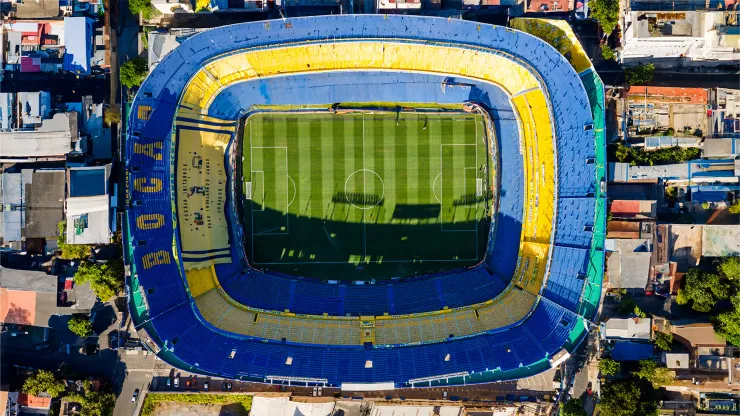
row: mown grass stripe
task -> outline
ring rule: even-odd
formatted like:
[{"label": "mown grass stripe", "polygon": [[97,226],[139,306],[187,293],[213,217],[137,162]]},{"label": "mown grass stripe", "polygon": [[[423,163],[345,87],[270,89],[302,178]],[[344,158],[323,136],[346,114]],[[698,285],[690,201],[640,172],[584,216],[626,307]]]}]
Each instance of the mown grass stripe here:
[{"label": "mown grass stripe", "polygon": [[322,142],[323,138],[321,134],[321,124],[318,119],[312,118],[309,122],[310,157],[312,168],[309,173],[310,179],[310,186],[312,197],[311,196],[310,207],[311,217],[316,218],[321,218],[323,211],[323,191],[322,176],[323,172],[321,168],[323,159]]},{"label": "mown grass stripe", "polygon": [[432,137],[428,119],[427,117],[419,117],[417,124],[417,132],[419,139],[417,143],[417,170],[418,182],[417,186],[418,194],[418,200],[420,204],[432,204],[431,191],[432,182],[433,178],[430,173],[429,166],[431,162],[431,155]]}]

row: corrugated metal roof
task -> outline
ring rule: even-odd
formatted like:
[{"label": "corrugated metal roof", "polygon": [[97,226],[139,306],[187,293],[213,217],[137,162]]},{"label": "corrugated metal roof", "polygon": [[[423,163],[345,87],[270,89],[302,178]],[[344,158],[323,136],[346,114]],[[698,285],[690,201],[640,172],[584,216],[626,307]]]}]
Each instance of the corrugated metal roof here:
[{"label": "corrugated metal roof", "polygon": [[77,74],[86,75],[90,73],[90,60],[92,55],[93,39],[92,20],[85,17],[65,17],[64,21],[65,43],[65,51],[63,68],[67,71]]}]

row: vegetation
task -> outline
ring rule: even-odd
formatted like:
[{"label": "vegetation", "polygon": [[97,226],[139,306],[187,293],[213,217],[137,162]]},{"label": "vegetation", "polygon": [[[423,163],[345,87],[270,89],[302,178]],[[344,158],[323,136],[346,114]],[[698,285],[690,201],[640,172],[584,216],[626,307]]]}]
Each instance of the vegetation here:
[{"label": "vegetation", "polygon": [[675,378],[675,373],[665,367],[659,366],[655,361],[649,360],[640,361],[640,369],[634,373],[634,375],[648,381],[656,388],[666,385],[671,385]]},{"label": "vegetation", "polygon": [[196,0],[196,6],[195,10],[196,12],[205,11],[211,11],[210,0]]},{"label": "vegetation", "polygon": [[598,20],[606,36],[610,35],[614,30],[618,24],[619,2],[616,0],[596,0],[589,3],[590,16]]},{"label": "vegetation", "polygon": [[572,47],[572,43],[562,30],[551,24],[533,19],[518,18],[511,21],[511,27],[518,30],[528,33],[541,39],[551,45],[570,61],[570,51]]},{"label": "vegetation", "polygon": [[646,314],[639,308],[631,297],[627,295],[622,295],[619,308],[619,313],[622,315],[634,315],[641,318],[645,318]]},{"label": "vegetation", "polygon": [[85,259],[90,256],[92,246],[81,244],[67,244],[66,239],[66,221],[61,221],[58,225],[58,235],[57,244],[61,253],[61,258],[65,259],[80,260]]},{"label": "vegetation", "polygon": [[648,64],[646,65],[641,65],[625,69],[625,77],[627,84],[632,85],[645,85],[649,83],[653,80],[655,68],[653,64]]},{"label": "vegetation", "polygon": [[[148,67],[146,59],[142,57],[137,57],[125,62],[120,69],[120,75],[121,83],[129,89],[141,85],[148,73]],[[128,5],[132,5],[131,1]]]},{"label": "vegetation", "polygon": [[107,390],[93,391],[90,381],[85,381],[83,385],[83,391],[79,393],[74,393],[67,396],[67,401],[80,403],[81,407],[80,416],[112,416],[115,405],[116,398],[115,394]]},{"label": "vegetation", "polygon": [[653,416],[658,414],[657,402],[654,389],[648,384],[639,383],[638,380],[622,380],[618,381],[609,381],[602,384],[599,408],[601,416]]},{"label": "vegetation", "polygon": [[728,342],[736,346],[740,346],[740,294],[735,294],[732,298],[732,307],[729,311],[722,312],[715,316],[713,320],[714,328],[717,334],[723,338]]},{"label": "vegetation", "polygon": [[700,158],[701,149],[692,147],[686,148],[677,146],[652,150],[647,150],[637,147],[628,147],[621,144],[614,146],[609,146],[609,160],[615,162],[624,162],[629,163],[634,166],[647,166],[672,164]]},{"label": "vegetation", "polygon": [[675,187],[666,187],[665,190],[665,197],[668,198],[673,199],[677,197],[677,191]]},{"label": "vegetation", "polygon": [[599,361],[598,367],[602,375],[606,376],[610,376],[615,375],[620,372],[621,368],[620,363],[610,358],[604,358]]},{"label": "vegetation", "polygon": [[90,321],[88,316],[83,314],[74,314],[68,322],[68,327],[70,331],[81,337],[86,337],[92,334],[92,324]]},{"label": "vegetation", "polygon": [[205,395],[183,394],[151,393],[147,393],[140,416],[151,416],[154,412],[158,403],[163,402],[169,402],[188,403],[205,405],[214,404],[224,405],[235,404],[240,404],[246,412],[251,410],[252,396],[243,394],[211,394]]},{"label": "vegetation", "polygon": [[701,206],[704,210],[708,210],[710,207],[710,206],[709,202],[703,202],[701,205]]},{"label": "vegetation", "polygon": [[714,273],[704,272],[698,269],[694,268],[686,272],[685,281],[685,287],[679,294],[680,300],[678,300],[678,304],[691,304],[692,309],[699,312],[711,312],[717,302],[729,298],[730,294],[730,285],[718,275]]},{"label": "vegetation", "polygon": [[[716,312],[712,319],[716,333],[733,345],[740,346],[740,257],[726,257],[716,262],[716,272],[706,271],[694,268],[686,274],[685,287],[679,291],[676,301],[681,305],[690,305],[693,310],[700,312]],[[729,299],[730,308],[726,308]]]},{"label": "vegetation", "polygon": [[[140,12],[144,19],[150,19],[152,16],[152,4],[151,0],[129,0],[129,9],[133,14],[138,15]],[[123,70],[123,67],[120,69]]]},{"label": "vegetation", "polygon": [[37,370],[34,374],[25,381],[21,389],[23,393],[35,396],[43,392],[48,393],[53,399],[65,391],[66,387],[64,382],[56,377],[52,372],[44,370]]},{"label": "vegetation", "polygon": [[601,52],[604,59],[609,60],[614,60],[616,57],[615,51],[607,45],[605,45],[607,44],[601,45]]},{"label": "vegetation", "polygon": [[74,278],[77,284],[89,282],[92,289],[100,300],[104,302],[114,296],[122,289],[124,276],[123,263],[119,260],[115,260],[104,263],[90,262],[84,262],[80,265]]},{"label": "vegetation", "polygon": [[560,416],[588,416],[584,409],[582,401],[580,399],[572,398],[563,405],[561,409]]},{"label": "vegetation", "polygon": [[673,341],[673,337],[672,333],[660,332],[661,331],[655,333],[654,345],[661,350],[667,351],[671,351]]},{"label": "vegetation", "polygon": [[734,201],[734,202],[728,209],[730,214],[740,214],[740,199],[738,199]]},{"label": "vegetation", "polygon": [[119,104],[114,104],[109,107],[104,109],[104,122],[109,126],[113,124],[120,123],[121,119],[121,110]]}]

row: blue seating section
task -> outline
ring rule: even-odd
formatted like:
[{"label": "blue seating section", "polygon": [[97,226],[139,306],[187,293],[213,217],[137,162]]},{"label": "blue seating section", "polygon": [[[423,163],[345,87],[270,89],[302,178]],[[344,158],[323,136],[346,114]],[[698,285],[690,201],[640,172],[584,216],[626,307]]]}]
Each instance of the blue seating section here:
[{"label": "blue seating section", "polygon": [[[494,298],[505,289],[505,283],[493,274],[491,269],[484,265],[484,267],[478,267],[445,279],[440,280],[443,294],[445,302],[444,305],[450,308],[465,306],[486,301]],[[486,270],[491,270],[491,274]]]},{"label": "blue seating section", "polygon": [[361,315],[406,314],[439,310],[445,307],[454,308],[487,301],[495,297],[505,289],[506,284],[494,274],[490,268],[485,266],[463,271],[455,271],[431,278],[369,285],[341,284],[328,284],[312,279],[298,279],[270,274],[251,270],[245,273],[239,273],[219,280],[223,289],[236,301],[256,308],[281,311],[288,310],[295,313],[321,315],[325,313],[331,315]]},{"label": "blue seating section", "polygon": [[444,294],[448,282],[455,278],[454,276],[445,276],[440,278],[418,281],[400,282],[392,284],[392,293],[393,299],[390,314],[402,314],[415,313],[421,311],[425,311],[440,310],[445,306],[440,298],[441,296],[437,283],[441,281],[442,290]]},{"label": "blue seating section", "polygon": [[295,293],[289,306],[290,310],[295,312],[320,315],[324,313],[331,315],[340,315],[341,306],[340,289],[339,285],[332,285],[300,280],[296,281]]},{"label": "blue seating section", "polygon": [[[548,302],[537,309],[523,325],[495,335],[485,335],[425,345],[391,348],[366,348],[308,346],[250,340],[230,337],[196,321],[191,305],[182,305],[154,319],[153,323],[159,335],[181,360],[202,372],[229,377],[263,378],[267,375],[325,378],[333,385],[344,379],[356,382],[373,382],[383,380],[402,380],[461,371],[478,372],[497,369],[506,371],[533,364],[557,352],[576,322],[576,316],[553,303]],[[367,360],[372,361],[372,368],[364,368]],[[293,357],[292,365],[286,364],[287,357]],[[566,326],[560,320],[569,320]],[[444,360],[449,353],[449,361]]]},{"label": "blue seating section", "polygon": [[556,244],[581,248],[586,248],[590,247],[592,235],[591,227],[593,227],[595,206],[593,198],[558,198],[558,210],[559,214],[556,222],[555,239]]},{"label": "blue seating section", "polygon": [[588,258],[588,249],[584,249],[568,247],[564,247],[556,245],[553,249],[551,268],[543,296],[564,307],[570,310],[575,310],[577,305],[583,288]]},{"label": "blue seating section", "polygon": [[251,306],[257,308],[282,311],[288,309],[290,301],[291,280],[281,278],[258,272],[251,272],[236,277],[222,283],[224,290],[237,301]]},{"label": "blue seating section", "polygon": [[[512,370],[546,359],[562,348],[580,317],[567,309],[574,308],[582,284],[574,273],[583,269],[592,235],[574,232],[593,222],[594,186],[595,169],[590,160],[595,153],[593,132],[583,127],[593,122],[583,86],[564,57],[529,34],[465,21],[407,16],[345,15],[286,20],[280,29],[265,30],[264,21],[216,28],[187,39],[176,53],[169,54],[147,78],[134,102],[127,132],[127,218],[131,234],[136,273],[144,290],[153,289],[148,298],[150,320],[143,323],[159,346],[172,352],[160,355],[186,364],[191,371],[262,380],[268,375],[325,378],[329,383],[394,381],[399,387],[409,379],[463,371]],[[558,205],[553,263],[549,285],[531,315],[520,325],[504,331],[422,345],[387,348],[314,345],[310,346],[257,340],[222,331],[199,318],[189,298],[172,249],[173,237],[179,235],[172,222],[170,181],[172,144],[169,138],[181,91],[195,72],[210,58],[242,47],[279,45],[288,42],[334,39],[338,37],[390,37],[457,43],[501,50],[532,66],[539,74],[551,102],[557,143]],[[513,275],[518,246],[511,243],[512,236],[520,236],[522,206],[521,159],[515,118],[508,114],[510,108],[493,105],[500,90],[476,83],[469,96],[493,108],[501,159],[508,165],[500,174],[501,201],[494,223],[496,232],[485,265],[469,271],[437,277],[374,285],[327,285],[309,280],[294,279],[252,271],[245,273],[218,274],[225,289],[237,300],[258,308],[310,313],[363,314],[400,313],[460,306],[488,299],[505,285],[503,281]],[[256,98],[274,103],[282,93],[265,97],[258,94],[227,94],[229,106],[215,105],[208,111],[237,111]],[[166,220],[153,228],[138,229],[136,220],[141,214],[163,214]],[[293,357],[293,365],[285,364],[288,357]],[[372,368],[365,368],[366,361],[372,361]]]}]

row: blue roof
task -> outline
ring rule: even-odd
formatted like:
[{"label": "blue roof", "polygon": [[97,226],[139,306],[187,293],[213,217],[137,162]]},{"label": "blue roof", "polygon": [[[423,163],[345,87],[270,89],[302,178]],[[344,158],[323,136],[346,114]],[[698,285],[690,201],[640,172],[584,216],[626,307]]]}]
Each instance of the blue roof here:
[{"label": "blue roof", "polygon": [[70,187],[70,197],[84,197],[102,195],[107,194],[107,189],[106,170],[104,166],[99,167],[79,169],[70,169],[69,175]]},{"label": "blue roof", "polygon": [[88,75],[90,72],[90,61],[93,51],[93,20],[86,17],[65,17],[64,22],[65,44],[65,52],[63,66],[64,70],[80,75]]},{"label": "blue roof", "polygon": [[612,351],[612,358],[616,361],[638,361],[652,358],[653,354],[653,344],[624,341],[617,341]]}]

